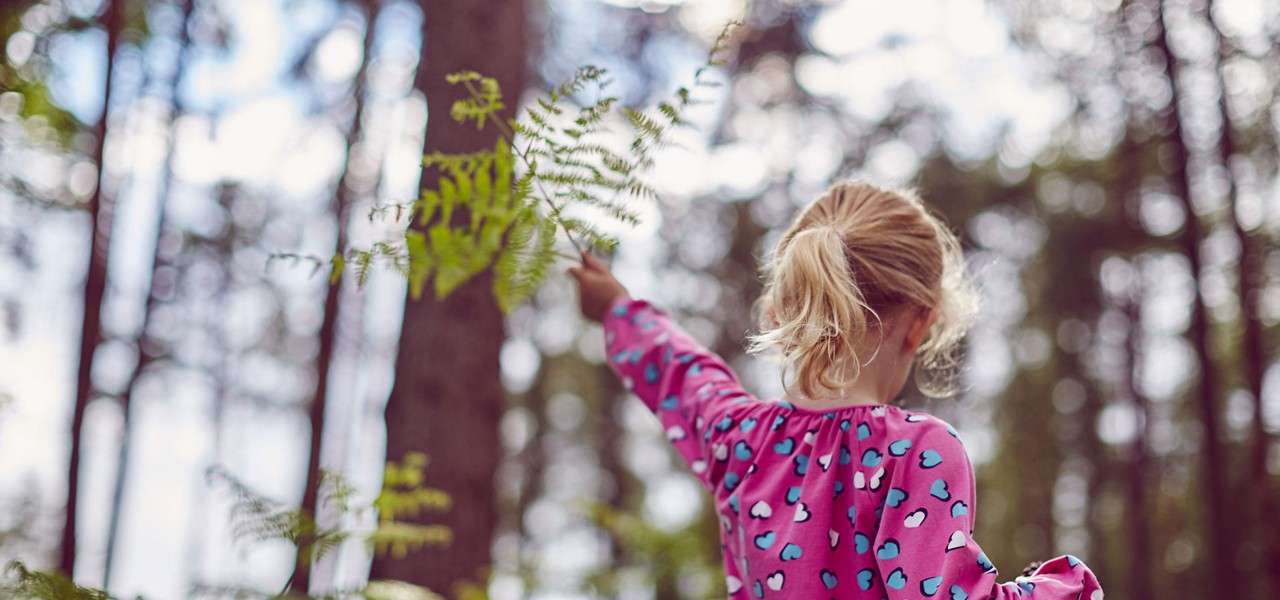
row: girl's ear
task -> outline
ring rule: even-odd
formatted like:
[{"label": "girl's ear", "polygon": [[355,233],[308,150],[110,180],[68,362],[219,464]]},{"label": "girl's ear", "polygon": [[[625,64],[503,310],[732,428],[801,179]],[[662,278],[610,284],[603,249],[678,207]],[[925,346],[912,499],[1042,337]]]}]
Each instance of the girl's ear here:
[{"label": "girl's ear", "polygon": [[913,353],[922,344],[937,316],[937,311],[920,307],[913,307],[907,314],[911,320],[910,324],[904,339],[904,350]]}]

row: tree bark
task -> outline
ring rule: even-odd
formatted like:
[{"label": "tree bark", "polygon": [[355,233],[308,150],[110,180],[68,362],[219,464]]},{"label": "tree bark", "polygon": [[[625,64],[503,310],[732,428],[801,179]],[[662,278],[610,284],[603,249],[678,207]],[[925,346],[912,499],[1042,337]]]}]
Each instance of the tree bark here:
[{"label": "tree bark", "polygon": [[[491,545],[497,516],[494,479],[502,449],[497,425],[504,407],[504,392],[500,383],[498,354],[504,338],[504,321],[491,292],[492,272],[486,271],[439,302],[429,292],[419,301],[406,302],[395,379],[386,410],[388,460],[401,460],[408,451],[424,451],[431,460],[426,472],[427,482],[448,492],[454,500],[452,509],[437,520],[452,529],[454,541],[447,549],[401,559],[385,556],[374,559],[370,578],[404,580],[447,594],[460,580],[485,580],[491,559]],[[455,123],[449,117],[451,103],[461,96],[458,89],[445,83],[446,74],[468,68],[496,78],[507,97],[505,119],[512,115],[526,79],[526,14],[523,0],[421,0],[425,17],[422,58],[415,85],[427,98],[428,114],[424,151],[471,152],[492,148],[499,134],[495,128]],[[436,175],[424,172],[424,181]]]},{"label": "tree bark", "polygon": [[[336,339],[342,287],[341,281],[329,283],[326,292],[322,322],[318,333],[319,347],[315,368],[316,385],[308,407],[310,438],[307,475],[300,510],[312,517],[319,526],[318,499],[321,476],[321,455],[329,380]],[[346,136],[345,144],[348,154],[331,203],[331,210],[335,216],[337,229],[335,246],[337,254],[343,252],[347,244],[351,206],[354,194],[350,165],[352,158],[349,151],[360,138],[366,105],[365,97],[368,69],[374,41],[374,26],[380,4],[373,0],[360,0],[355,3],[366,23],[361,63],[355,78],[352,92],[355,104],[353,119]],[[313,552],[310,544],[303,543],[298,546],[290,588],[304,593],[309,590]]]},{"label": "tree bark", "polygon": [[71,446],[68,467],[65,517],[59,548],[58,569],[69,577],[73,577],[77,546],[77,516],[81,443],[85,411],[92,394],[92,369],[95,350],[101,338],[101,306],[105,293],[113,208],[113,202],[103,192],[103,185],[106,180],[106,168],[103,158],[109,117],[114,69],[112,65],[119,43],[123,21],[122,0],[108,0],[101,22],[107,34],[106,57],[106,73],[101,114],[94,128],[95,142],[94,161],[98,168],[98,180],[88,204],[90,223],[90,248],[83,300],[82,324],[77,367],[77,382],[70,429]]},{"label": "tree bark", "polygon": [[1178,61],[1170,47],[1167,27],[1166,0],[1157,0],[1154,24],[1156,29],[1155,48],[1162,62],[1171,90],[1169,105],[1164,112],[1166,141],[1170,149],[1173,171],[1170,181],[1173,192],[1183,207],[1186,217],[1179,244],[1188,261],[1195,290],[1188,336],[1197,356],[1199,381],[1194,387],[1203,431],[1201,454],[1203,467],[1200,476],[1205,503],[1207,552],[1211,571],[1206,581],[1213,582],[1214,590],[1209,596],[1228,598],[1238,598],[1235,565],[1236,545],[1232,522],[1228,518],[1226,477],[1227,466],[1224,462],[1218,421],[1219,417],[1218,380],[1210,347],[1210,331],[1201,277],[1202,261],[1200,252],[1201,228],[1191,197],[1191,177],[1188,166],[1189,152],[1182,125],[1181,93]]}]

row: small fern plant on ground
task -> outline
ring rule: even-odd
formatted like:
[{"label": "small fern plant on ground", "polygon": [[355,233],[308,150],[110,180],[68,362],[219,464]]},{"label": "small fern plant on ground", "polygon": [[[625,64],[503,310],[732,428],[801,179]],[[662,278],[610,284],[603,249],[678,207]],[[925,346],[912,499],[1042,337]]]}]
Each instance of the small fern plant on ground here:
[{"label": "small fern plant on ground", "polygon": [[[444,525],[422,524],[405,520],[427,512],[445,512],[451,507],[451,499],[445,492],[425,485],[426,455],[411,452],[399,463],[393,461],[386,464],[382,490],[372,502],[358,502],[353,487],[340,474],[328,472],[323,475],[320,490],[322,506],[332,507],[336,516],[334,525],[320,525],[311,514],[260,494],[224,469],[212,468],[208,477],[224,486],[232,498],[231,527],[235,540],[256,543],[272,540],[282,540],[304,547],[316,562],[347,541],[359,541],[369,545],[375,553],[401,557],[430,548],[443,547],[452,541],[452,532]],[[290,581],[278,592],[268,592],[236,585],[195,585],[188,596],[193,598],[282,599],[334,600],[343,599],[387,600],[410,598],[417,600],[442,600],[441,596],[419,586],[400,581],[378,580],[359,588],[314,595],[291,589]],[[24,600],[113,600],[106,591],[77,585],[61,573],[31,569],[23,563],[14,561],[7,566],[0,581],[0,598]]]},{"label": "small fern plant on ground", "polygon": [[[493,268],[493,295],[504,313],[528,298],[548,276],[557,255],[577,259],[556,249],[560,233],[579,252],[590,249],[611,252],[618,240],[587,220],[570,214],[573,206],[593,207],[617,222],[634,225],[640,219],[630,203],[635,200],[655,200],[658,194],[645,178],[654,164],[654,152],[669,146],[672,129],[689,126],[684,111],[698,102],[694,92],[719,85],[708,77],[709,70],[721,64],[734,23],[729,23],[719,35],[691,84],[647,111],[618,106],[618,98],[607,93],[610,80],[606,70],[591,66],[580,67],[573,77],[530,105],[516,119],[504,120],[499,116],[506,106],[497,80],[469,70],[452,74],[446,80],[466,93],[452,105],[450,116],[455,122],[495,127],[499,134],[493,149],[471,153],[427,153],[423,167],[437,171],[414,203],[373,206],[368,215],[371,220],[390,216],[398,221],[407,214],[413,224],[400,239],[381,241],[365,248],[353,247],[330,258],[330,284],[336,284],[344,272],[353,272],[358,284],[364,284],[375,264],[385,264],[408,277],[412,297],[418,298],[429,285],[439,300],[488,268]],[[607,126],[607,118],[617,110],[628,125],[630,143],[618,150],[609,144],[618,138]],[[588,91],[596,100],[576,107],[571,99]],[[275,258],[306,258],[290,254],[277,254]],[[318,267],[325,262],[311,258]]]}]

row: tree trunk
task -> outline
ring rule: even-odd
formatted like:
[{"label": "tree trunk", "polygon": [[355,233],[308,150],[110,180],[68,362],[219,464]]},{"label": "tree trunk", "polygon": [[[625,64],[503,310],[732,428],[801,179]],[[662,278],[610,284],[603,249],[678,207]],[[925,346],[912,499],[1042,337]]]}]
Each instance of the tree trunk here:
[{"label": "tree trunk", "polygon": [[1191,197],[1191,178],[1188,167],[1189,152],[1182,125],[1181,94],[1178,62],[1170,47],[1167,27],[1166,0],[1158,0],[1154,25],[1156,29],[1155,47],[1162,61],[1171,90],[1171,99],[1164,113],[1167,142],[1171,150],[1173,171],[1170,183],[1174,194],[1182,204],[1186,217],[1179,243],[1188,261],[1195,290],[1188,336],[1197,356],[1199,381],[1195,387],[1203,432],[1201,453],[1202,461],[1201,481],[1205,502],[1207,552],[1211,571],[1206,581],[1214,582],[1214,597],[1237,598],[1237,587],[1235,565],[1236,546],[1232,521],[1228,520],[1224,455],[1220,441],[1217,374],[1212,359],[1208,318],[1201,279],[1202,261],[1200,251],[1201,227]]},{"label": "tree trunk", "polygon": [[[318,496],[321,477],[321,455],[326,409],[326,398],[335,345],[342,288],[340,280],[327,286],[322,323],[318,333],[319,347],[315,369],[316,384],[309,405],[310,440],[307,475],[301,505],[302,511],[318,521]],[[366,105],[365,97],[368,69],[374,41],[374,25],[377,17],[379,3],[373,0],[359,0],[356,4],[366,22],[361,63],[355,78],[352,92],[355,104],[353,119],[346,136],[345,144],[348,154],[331,203],[331,210],[335,216],[337,228],[335,248],[338,253],[343,252],[347,244],[351,206],[354,193],[350,167],[351,160],[350,150],[360,138]],[[310,544],[302,543],[298,546],[290,587],[304,594],[309,591],[313,550]]]},{"label": "tree trunk", "polygon": [[103,186],[106,179],[106,168],[103,160],[110,106],[113,71],[112,65],[119,43],[123,19],[122,0],[108,0],[101,22],[107,33],[106,58],[106,73],[101,114],[94,128],[95,142],[94,161],[98,168],[98,180],[88,204],[90,223],[90,248],[83,300],[82,323],[78,357],[76,394],[74,400],[70,431],[71,445],[68,467],[65,518],[60,544],[58,568],[69,577],[74,577],[77,536],[77,517],[81,440],[85,411],[92,394],[92,369],[94,353],[101,336],[101,305],[105,292],[113,207],[111,200],[104,195]]},{"label": "tree trunk", "polygon": [[[1216,38],[1215,72],[1219,89],[1219,110],[1222,123],[1218,143],[1219,159],[1227,175],[1230,222],[1240,248],[1237,270],[1237,293],[1243,327],[1241,356],[1243,360],[1244,381],[1253,399],[1252,431],[1248,469],[1240,481],[1267,482],[1267,461],[1271,440],[1264,423],[1264,402],[1262,391],[1266,365],[1260,309],[1261,258],[1256,244],[1240,221],[1238,210],[1238,188],[1232,165],[1236,149],[1234,124],[1229,111],[1225,71],[1225,63],[1232,51],[1230,44],[1213,15],[1214,1],[1208,0],[1205,11],[1210,27]],[[1268,484],[1249,485],[1247,499],[1256,522],[1265,522],[1275,508]],[[1280,589],[1280,573],[1272,571],[1269,578],[1258,578],[1259,582],[1272,589]],[[1260,597],[1269,597],[1264,588]]]},{"label": "tree trunk", "polygon": [[[371,578],[405,580],[446,594],[460,580],[485,580],[491,557],[491,545],[497,518],[494,477],[502,449],[497,425],[504,407],[504,392],[499,379],[499,352],[504,336],[504,321],[491,292],[492,273],[488,270],[439,302],[429,293],[421,300],[406,302],[395,379],[386,410],[388,460],[401,460],[408,451],[424,451],[431,460],[426,472],[427,482],[450,493],[454,501],[451,510],[437,520],[452,529],[454,541],[447,549],[401,559],[385,556],[373,560]],[[523,0],[421,0],[425,17],[422,59],[414,86],[426,96],[429,118],[424,147],[426,151],[471,152],[492,148],[498,135],[496,128],[476,129],[473,125],[455,123],[449,118],[450,106],[461,93],[445,82],[446,74],[468,68],[496,78],[506,96],[506,119],[512,115],[526,79],[526,18]],[[435,176],[433,172],[424,172],[424,181]]]},{"label": "tree trunk", "polygon": [[111,503],[103,575],[103,589],[109,589],[123,507],[124,492],[127,488],[129,472],[129,454],[132,438],[132,428],[134,407],[133,398],[137,383],[155,356],[145,350],[147,342],[147,330],[153,310],[159,300],[171,291],[165,287],[173,284],[155,277],[162,265],[161,242],[166,225],[165,212],[174,177],[173,164],[176,142],[175,132],[177,120],[186,111],[180,99],[179,86],[183,79],[189,56],[190,42],[188,28],[191,18],[194,0],[180,0],[183,14],[178,35],[179,51],[173,76],[169,83],[171,102],[170,128],[168,134],[168,146],[162,171],[162,181],[157,194],[153,259],[150,272],[151,279],[143,313],[144,319],[135,342],[135,366],[120,401],[122,417],[122,430],[117,459],[117,466]]}]

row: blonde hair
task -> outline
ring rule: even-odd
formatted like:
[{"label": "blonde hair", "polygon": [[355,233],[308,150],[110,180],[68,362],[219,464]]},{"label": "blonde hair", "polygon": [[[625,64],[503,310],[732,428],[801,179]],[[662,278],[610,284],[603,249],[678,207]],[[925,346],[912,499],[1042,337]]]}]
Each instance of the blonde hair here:
[{"label": "blonde hair", "polygon": [[[750,353],[778,350],[784,363],[796,370],[795,382],[803,395],[810,397],[836,390],[856,378],[861,365],[856,348],[874,330],[882,330],[881,312],[900,306],[914,306],[934,311],[937,315],[917,353],[917,385],[926,395],[943,396],[953,392],[954,375],[960,365],[956,351],[977,309],[977,295],[965,271],[964,260],[957,238],[940,219],[929,211],[913,190],[886,189],[861,181],[839,182],[799,213],[764,266],[765,289],[757,303],[760,332],[750,336]],[[853,371],[849,379],[838,376]]]}]

